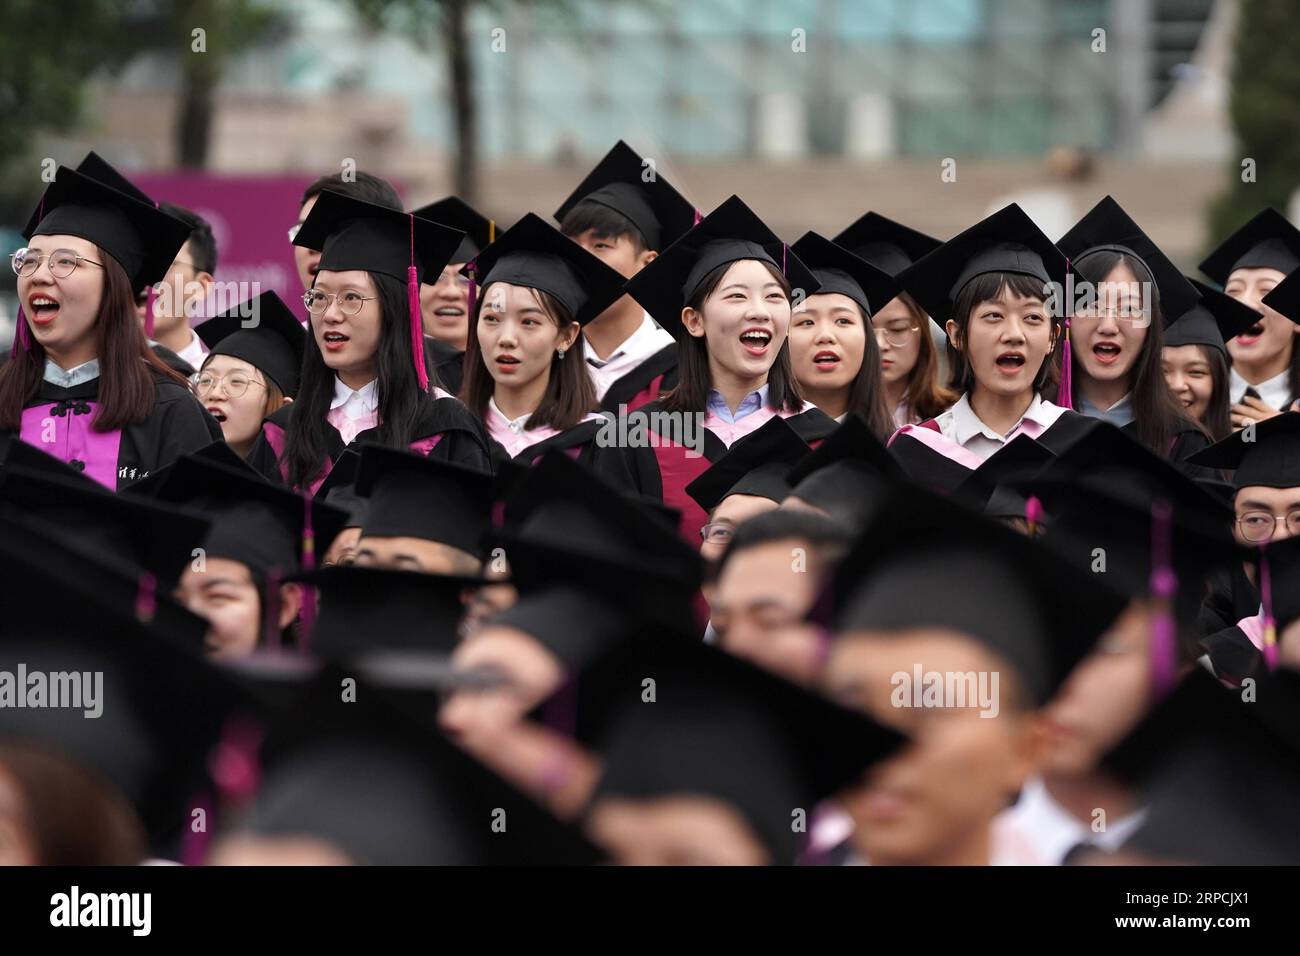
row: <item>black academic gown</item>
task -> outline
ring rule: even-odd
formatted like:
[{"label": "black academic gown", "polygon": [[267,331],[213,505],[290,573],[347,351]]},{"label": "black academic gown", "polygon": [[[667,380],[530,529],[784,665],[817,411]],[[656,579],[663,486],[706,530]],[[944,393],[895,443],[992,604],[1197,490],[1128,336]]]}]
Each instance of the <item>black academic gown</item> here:
[{"label": "black academic gown", "polygon": [[618,413],[620,406],[625,406],[627,411],[633,411],[655,400],[678,385],[678,345],[674,342],[649,357],[640,364],[612,383],[600,402],[600,410]]},{"label": "black academic gown", "polygon": [[433,382],[452,395],[459,395],[463,382],[463,367],[465,351],[426,335],[424,340],[425,348],[426,367]]},{"label": "black academic gown", "polygon": [[[595,459],[593,467],[606,481],[631,493],[660,502],[681,512],[679,531],[691,545],[698,545],[700,530],[708,516],[686,491],[686,486],[696,479],[727,451],[727,447],[719,437],[707,428],[703,429],[701,455],[677,442],[671,434],[664,433],[676,416],[656,417],[664,411],[658,400],[639,408],[648,431],[655,432],[656,439],[640,443],[617,444]],[[837,427],[837,422],[818,409],[811,409],[784,419],[794,432],[812,447]]]},{"label": "black academic gown", "polygon": [[197,371],[176,353],[163,345],[154,342],[150,347],[156,356],[171,369],[188,378]]},{"label": "black academic gown", "polygon": [[120,490],[175,461],[179,456],[197,450],[223,438],[220,426],[186,387],[156,373],[154,406],[144,420],[111,432],[97,432],[90,427],[99,393],[99,378],[67,388],[42,382],[35,398],[26,405],[22,438],[108,487]]},{"label": "black academic gown", "polygon": [[[452,398],[435,398],[430,394],[422,405],[410,449],[428,457],[482,471],[491,471],[491,442],[482,425],[459,400]],[[280,460],[292,421],[294,404],[283,406],[264,421],[262,431],[248,457],[249,464],[269,480],[284,484],[285,479]],[[327,461],[324,469],[309,491],[314,493],[345,449],[377,440],[378,428],[364,429],[357,434],[350,445],[344,443],[338,431],[326,421],[325,425]]]}]

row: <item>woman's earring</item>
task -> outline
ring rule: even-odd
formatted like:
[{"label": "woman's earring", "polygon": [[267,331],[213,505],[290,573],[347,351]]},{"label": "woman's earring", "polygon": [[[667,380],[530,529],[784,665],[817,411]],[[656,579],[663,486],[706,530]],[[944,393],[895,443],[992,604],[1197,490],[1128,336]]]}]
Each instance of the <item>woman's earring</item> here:
[{"label": "woman's earring", "polygon": [[565,348],[557,348],[557,356],[558,360],[563,361],[565,354]]}]

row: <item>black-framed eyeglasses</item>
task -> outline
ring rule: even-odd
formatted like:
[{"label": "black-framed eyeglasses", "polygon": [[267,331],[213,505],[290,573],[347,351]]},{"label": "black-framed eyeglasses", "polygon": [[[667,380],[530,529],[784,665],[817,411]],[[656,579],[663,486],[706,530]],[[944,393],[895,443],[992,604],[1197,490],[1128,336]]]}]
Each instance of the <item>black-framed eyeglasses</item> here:
[{"label": "black-framed eyeglasses", "polygon": [[306,307],[311,313],[319,315],[324,313],[332,302],[336,300],[342,313],[350,316],[358,314],[363,306],[364,302],[374,300],[376,296],[364,296],[356,290],[345,290],[339,293],[326,293],[313,289],[304,293],[303,300]]},{"label": "black-framed eyeglasses", "polygon": [[42,262],[49,260],[49,272],[56,278],[68,278],[83,261],[95,266],[102,267],[100,263],[78,254],[71,250],[59,249],[47,254],[33,252],[27,248],[21,248],[10,255],[11,268],[18,277],[29,277],[35,274]]}]

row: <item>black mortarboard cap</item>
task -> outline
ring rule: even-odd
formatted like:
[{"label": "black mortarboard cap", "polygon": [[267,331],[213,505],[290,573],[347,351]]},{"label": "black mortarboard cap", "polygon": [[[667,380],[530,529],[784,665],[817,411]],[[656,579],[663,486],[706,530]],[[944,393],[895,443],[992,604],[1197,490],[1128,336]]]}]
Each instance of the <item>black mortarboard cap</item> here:
[{"label": "black mortarboard cap", "polygon": [[680,338],[682,333],[681,313],[687,302],[714,269],[740,260],[753,259],[765,262],[783,272],[793,289],[802,289],[805,296],[818,292],[819,284],[810,269],[734,194],[705,217],[694,227],[627,282],[625,289],[662,327]]},{"label": "black mortarboard cap", "polygon": [[211,355],[227,355],[248,362],[261,371],[288,397],[296,396],[307,334],[303,326],[274,291],[267,291],[254,298],[197,325],[194,331],[209,349]]},{"label": "black mortarboard cap", "polygon": [[406,284],[409,266],[415,265],[419,281],[434,279],[450,261],[462,238],[462,231],[417,216],[357,199],[326,189],[321,192],[294,240],[294,244],[321,252],[320,269],[334,271],[362,270],[387,275]]},{"label": "black mortarboard cap", "polygon": [[301,703],[272,727],[262,751],[266,777],[244,827],[263,836],[310,836],[324,840],[361,865],[587,865],[599,862],[602,854],[571,825],[561,822],[433,729],[404,710],[390,692],[361,679],[354,702],[342,702],[338,690],[343,673],[327,667]]},{"label": "black mortarboard cap", "polygon": [[901,478],[903,470],[861,417],[851,414],[813,450],[808,452],[786,475],[793,496],[828,513],[833,517],[855,523],[861,521],[879,499],[884,485]]},{"label": "black mortarboard cap", "polygon": [[415,216],[460,230],[465,234],[450,260],[451,263],[466,263],[472,260],[495,240],[496,226],[494,221],[483,215],[458,197],[450,196],[412,211]]},{"label": "black mortarboard cap", "polygon": [[249,469],[234,469],[196,455],[186,455],[176,461],[166,481],[155,492],[156,499],[183,504],[212,518],[212,525],[202,543],[206,557],[230,559],[246,564],[256,579],[263,580],[273,572],[284,576],[301,568],[309,515],[313,554],[322,556],[344,525],[346,513],[319,500],[311,499],[283,486],[271,483]]},{"label": "black mortarboard cap", "polygon": [[320,596],[319,612],[311,633],[311,652],[322,659],[357,657],[373,651],[401,649],[420,650],[450,654],[459,640],[458,626],[464,611],[462,592],[486,583],[480,578],[446,575],[354,565],[324,567],[292,576],[290,580],[318,588]]},{"label": "black mortarboard cap", "polygon": [[1300,486],[1300,412],[1286,412],[1253,424],[1252,428],[1240,430],[1189,457],[1188,463],[1207,467],[1234,470],[1233,483],[1236,488],[1255,486],[1286,488]]},{"label": "black mortarboard cap", "polygon": [[1012,484],[1031,478],[1056,457],[1049,449],[1023,433],[1007,443],[971,472],[965,481],[954,490],[955,500],[990,517],[1001,518],[1026,518],[1027,496]]},{"label": "black mortarboard cap", "polygon": [[1269,268],[1288,274],[1300,266],[1300,232],[1277,209],[1265,208],[1224,240],[1199,264],[1200,270],[1221,285],[1225,285],[1234,270],[1244,268]]},{"label": "black mortarboard cap", "polygon": [[104,579],[86,559],[68,551],[59,567],[38,566],[17,540],[0,534],[0,574],[7,584],[0,594],[0,667],[12,672],[20,662],[29,673],[98,674],[100,716],[87,719],[83,707],[6,708],[0,738],[32,741],[100,774],[135,805],[157,848],[190,824],[190,803],[205,782],[207,756],[232,716],[253,711],[252,701],[221,670],[203,659],[201,649],[207,622],[175,605],[162,592],[156,596],[157,607],[169,624],[166,632],[139,622],[127,603],[103,591]]},{"label": "black mortarboard cap", "polygon": [[429,458],[401,449],[369,444],[362,449],[355,487],[356,493],[368,500],[368,509],[363,525],[363,537],[413,537],[442,543],[480,557],[484,554],[484,537],[490,528],[493,497],[492,476],[488,473]]},{"label": "black mortarboard cap", "polygon": [[658,251],[665,249],[689,230],[695,222],[696,209],[678,191],[621,139],[557,209],[553,217],[560,223],[580,202],[595,202],[614,210],[629,220],[641,234],[647,248]]},{"label": "black mortarboard cap", "polygon": [[972,637],[1015,668],[1030,698],[1040,703],[1047,701],[1123,608],[1127,600],[1093,575],[1069,565],[1023,535],[914,485],[897,485],[878,510],[834,575],[835,630],[895,631],[919,627],[942,628]]},{"label": "black mortarboard cap", "polygon": [[[1300,326],[1300,268],[1297,268],[1265,295],[1262,300],[1263,304]],[[1240,325],[1239,332],[1260,320],[1257,314],[1253,323]],[[1250,310],[1240,303],[1236,303],[1240,308]],[[1237,301],[1225,296],[1230,301]]]},{"label": "black mortarboard cap", "polygon": [[619,273],[537,216],[529,212],[460,271],[485,290],[493,282],[503,282],[545,291],[559,301],[581,325],[595,318],[622,295],[624,279]]},{"label": "black mortarboard cap", "polygon": [[779,504],[791,490],[786,476],[791,466],[803,459],[809,452],[808,446],[782,418],[774,417],[757,430],[739,439],[701,475],[686,486],[687,493],[707,512],[711,512],[727,497],[734,494],[744,494],[767,498]]},{"label": "black mortarboard cap", "polygon": [[[1197,303],[1181,315],[1175,316],[1164,332],[1164,345],[1170,347],[1201,345],[1217,349],[1227,359],[1227,341],[1259,322],[1263,316],[1243,303],[1195,279],[1189,279],[1201,297]],[[1294,312],[1300,320],[1300,308]]]},{"label": "black mortarboard cap", "polygon": [[850,250],[856,255],[892,276],[896,276],[908,266],[941,246],[942,241],[870,211],[832,238],[835,243]]},{"label": "black mortarboard cap", "polygon": [[857,303],[867,319],[896,295],[897,287],[892,276],[839,245],[810,230],[789,247],[813,273],[819,284],[818,294],[840,293],[847,296]]},{"label": "black mortarboard cap", "polygon": [[[778,865],[792,863],[798,851],[798,837],[790,827],[794,810],[805,809],[857,780],[869,766],[894,754],[907,738],[858,712],[852,711],[736,657],[694,640],[626,644],[625,655],[638,661],[635,667],[605,668],[627,686],[600,689],[601,707],[608,709],[602,725],[608,728],[599,750],[606,766],[594,797],[654,798],[663,795],[692,795],[718,798],[740,812]],[[641,679],[654,678],[655,701],[643,702]]]},{"label": "black mortarboard cap", "polygon": [[935,320],[941,323],[951,318],[954,301],[968,282],[981,275],[1003,273],[1024,275],[1042,283],[1046,297],[1048,283],[1057,283],[1063,295],[1068,271],[1067,259],[1017,204],[1012,203],[957,235],[909,267],[897,277],[899,282]]},{"label": "black mortarboard cap", "polygon": [[23,230],[23,236],[28,239],[38,235],[74,235],[93,243],[123,266],[134,290],[160,282],[191,233],[189,226],[145,201],[117,189],[87,174],[61,165]]},{"label": "black mortarboard cap", "polygon": [[[73,538],[93,551],[134,570],[147,570],[164,582],[175,582],[209,529],[209,518],[195,511],[131,495],[114,493],[80,474],[60,475],[63,464],[21,442],[13,442],[4,466],[0,471],[0,507],[26,517],[45,521],[60,537]],[[58,465],[58,469],[46,467],[46,462]]]},{"label": "black mortarboard cap", "polygon": [[[1148,275],[1137,275],[1137,281],[1152,281],[1159,299],[1164,325],[1168,324],[1194,306],[1198,300],[1198,294],[1181,272],[1111,196],[1105,196],[1056,243],[1057,248],[1068,258],[1076,272],[1086,268],[1087,258],[1096,253],[1111,252],[1126,254],[1137,259],[1148,271]],[[1094,281],[1104,281],[1104,277],[1094,277]]]}]

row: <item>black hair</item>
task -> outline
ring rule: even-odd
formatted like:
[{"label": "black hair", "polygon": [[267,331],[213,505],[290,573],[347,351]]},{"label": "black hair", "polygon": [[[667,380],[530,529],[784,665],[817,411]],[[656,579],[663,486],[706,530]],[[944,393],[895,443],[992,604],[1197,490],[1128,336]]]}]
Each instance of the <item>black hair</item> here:
[{"label": "black hair", "polygon": [[326,189],[360,200],[398,211],[403,209],[401,199],[396,190],[387,180],[362,171],[356,171],[351,178],[345,179],[343,173],[336,173],[320,177],[306,188],[300,201],[300,207]]},{"label": "black hair", "polygon": [[[373,441],[390,447],[403,448],[419,437],[415,432],[423,402],[431,396],[421,394],[415,370],[408,319],[407,290],[405,284],[390,276],[371,272],[381,311],[380,339],[374,356],[376,374],[379,421]],[[291,407],[284,452],[288,485],[303,489],[319,476],[327,460],[326,439],[327,415],[335,390],[335,374],[324,362],[314,334],[309,327],[307,337],[298,393]],[[437,384],[431,375],[430,388]]]},{"label": "black hair", "polygon": [[567,237],[576,238],[590,231],[595,233],[599,238],[614,239],[629,236],[637,254],[647,251],[650,247],[645,237],[630,219],[609,206],[590,200],[582,200],[567,213],[561,223],[560,230]]},{"label": "black hair", "polygon": [[191,230],[188,239],[191,261],[198,271],[215,275],[218,259],[218,249],[211,225],[201,216],[189,209],[165,201],[159,203],[159,210],[187,223]]},{"label": "black hair", "polygon": [[[1046,301],[1046,295],[1042,281],[1021,273],[989,273],[972,278],[958,293],[955,299],[952,317],[958,328],[958,338],[961,343],[960,349],[954,347],[950,336],[947,344],[950,372],[949,386],[960,394],[968,392],[975,384],[973,372],[967,359],[968,339],[966,334],[974,308],[981,302],[997,300],[1005,289],[1018,296]],[[1057,381],[1056,364],[1050,352],[1044,359],[1034,381],[1034,390],[1039,393],[1047,386]],[[1052,325],[1059,328],[1059,316],[1049,314]],[[927,335],[929,330],[923,326],[920,334]]]},{"label": "black hair", "polygon": [[716,570],[718,574],[733,556],[746,550],[773,542],[796,539],[809,542],[819,562],[836,562],[846,553],[853,539],[852,533],[841,523],[822,515],[807,511],[778,508],[760,513],[738,525],[727,547],[717,561]]}]

